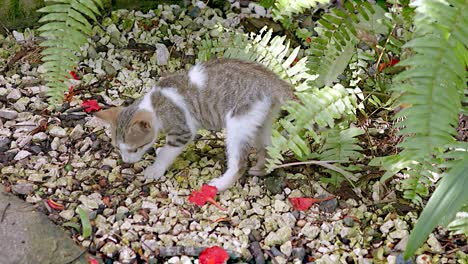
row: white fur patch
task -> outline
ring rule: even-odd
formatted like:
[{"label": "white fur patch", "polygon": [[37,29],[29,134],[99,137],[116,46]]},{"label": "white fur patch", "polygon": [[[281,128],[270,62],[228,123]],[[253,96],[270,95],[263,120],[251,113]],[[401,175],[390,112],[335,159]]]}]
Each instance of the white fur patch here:
[{"label": "white fur patch", "polygon": [[232,113],[228,113],[226,117],[227,122],[226,127],[226,144],[228,156],[228,169],[221,177],[211,180],[210,185],[216,186],[220,191],[225,190],[233,185],[241,175],[239,175],[239,161],[241,157],[243,149],[247,143],[254,139],[259,127],[263,124],[267,116],[270,111],[271,103],[269,99],[266,98],[255,103],[252,108],[245,115],[232,117]]},{"label": "white fur patch", "polygon": [[207,76],[202,65],[198,64],[197,64],[191,68],[188,73],[189,79],[191,83],[195,84],[199,89],[203,89],[206,83],[206,80]]},{"label": "white fur patch", "polygon": [[145,94],[143,98],[138,107],[139,107],[140,110],[144,110],[152,112],[154,112],[154,110],[151,99],[152,93],[160,89],[159,87],[153,87],[149,92]]},{"label": "white fur patch", "polygon": [[192,134],[192,138],[196,133],[198,128],[198,122],[194,119],[190,113],[183,97],[179,94],[175,88],[163,88],[165,89],[161,89],[161,94],[170,100],[183,111],[188,126]]}]

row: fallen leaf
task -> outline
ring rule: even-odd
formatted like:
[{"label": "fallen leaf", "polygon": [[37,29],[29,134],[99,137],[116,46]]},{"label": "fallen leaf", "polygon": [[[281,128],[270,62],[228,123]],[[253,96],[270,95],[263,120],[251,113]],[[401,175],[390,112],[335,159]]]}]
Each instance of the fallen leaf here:
[{"label": "fallen leaf", "polygon": [[226,209],[222,207],[213,199],[214,197],[217,193],[217,188],[213,186],[207,185],[206,184],[201,187],[200,191],[195,190],[190,194],[188,198],[189,202],[193,203],[199,206],[202,206],[209,202],[216,206],[219,209],[225,211]]},{"label": "fallen leaf", "polygon": [[84,100],[81,105],[84,109],[84,111],[88,113],[101,110],[101,108],[96,100]]},{"label": "fallen leaf", "polygon": [[60,204],[56,202],[51,199],[48,199],[47,202],[48,205],[52,208],[56,210],[63,210],[65,209],[64,205]]},{"label": "fallen leaf", "polygon": [[331,196],[322,199],[312,198],[302,198],[298,197],[292,198],[293,197],[288,198],[295,209],[301,211],[305,211],[307,210],[315,203],[326,201],[335,198],[335,196]]},{"label": "fallen leaf", "polygon": [[108,196],[106,196],[102,198],[102,202],[109,208],[113,207],[111,206],[110,197]]},{"label": "fallen leaf", "polygon": [[221,264],[226,263],[226,262],[229,258],[229,254],[222,248],[218,246],[212,246],[214,247],[207,248],[202,251],[199,256],[199,263],[202,264]]},{"label": "fallen leaf", "polygon": [[81,221],[82,227],[82,235],[84,239],[85,239],[91,236],[91,234],[92,230],[90,221],[88,215],[85,210],[80,207],[78,207],[78,213]]}]

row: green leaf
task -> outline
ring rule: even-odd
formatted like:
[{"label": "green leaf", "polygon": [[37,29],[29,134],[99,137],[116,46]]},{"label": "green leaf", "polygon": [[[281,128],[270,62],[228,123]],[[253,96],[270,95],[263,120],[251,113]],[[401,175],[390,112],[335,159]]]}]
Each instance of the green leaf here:
[{"label": "green leaf", "polygon": [[437,225],[446,225],[464,205],[468,203],[468,193],[466,190],[466,186],[468,186],[468,161],[468,155],[466,155],[465,160],[461,160],[446,173],[425,207],[416,225],[410,234],[405,252],[405,258],[410,257],[424,242],[428,236]]},{"label": "green leaf", "polygon": [[85,239],[91,236],[92,230],[92,229],[88,215],[81,207],[78,207],[78,213],[81,221],[82,227],[82,235],[84,239]]},{"label": "green leaf", "polygon": [[75,229],[75,230],[79,232],[81,228],[79,227],[81,226],[74,222],[67,222],[61,225],[64,227],[71,227]]}]

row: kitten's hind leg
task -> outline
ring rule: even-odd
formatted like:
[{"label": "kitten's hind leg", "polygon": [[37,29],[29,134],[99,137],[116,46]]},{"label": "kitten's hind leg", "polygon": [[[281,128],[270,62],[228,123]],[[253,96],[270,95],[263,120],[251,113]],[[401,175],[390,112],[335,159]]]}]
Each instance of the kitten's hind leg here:
[{"label": "kitten's hind leg", "polygon": [[257,158],[255,166],[251,167],[248,171],[249,175],[258,176],[262,176],[266,175],[266,168],[265,170],[267,155],[268,157],[266,147],[271,146],[272,128],[273,122],[277,115],[278,109],[274,107],[265,120],[258,132],[255,140],[254,145],[256,149]]},{"label": "kitten's hind leg", "polygon": [[209,184],[217,187],[219,191],[225,190],[232,186],[242,176],[245,171],[249,144],[256,135],[259,129],[263,124],[270,108],[270,102],[268,99],[264,99],[253,104],[248,112],[242,115],[233,116],[229,114],[226,119],[226,147],[228,168],[222,176],[211,181]]}]

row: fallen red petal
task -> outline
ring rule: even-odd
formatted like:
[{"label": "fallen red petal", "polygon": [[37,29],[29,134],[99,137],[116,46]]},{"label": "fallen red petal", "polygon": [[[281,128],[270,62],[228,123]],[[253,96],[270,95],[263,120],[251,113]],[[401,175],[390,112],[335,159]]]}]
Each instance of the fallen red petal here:
[{"label": "fallen red petal", "polygon": [[96,100],[84,100],[81,105],[84,109],[84,111],[88,113],[101,110],[101,108]]},{"label": "fallen red petal", "polygon": [[76,72],[74,71],[70,71],[69,73],[72,77],[74,80],[80,80]]},{"label": "fallen red petal", "polygon": [[214,198],[216,195],[218,191],[216,187],[210,185],[204,184],[201,188],[201,192],[205,195],[209,197]]},{"label": "fallen red petal", "polygon": [[312,38],[311,37],[307,37],[306,40],[307,44],[308,43],[312,42]]},{"label": "fallen red petal", "polygon": [[47,202],[48,205],[52,208],[56,210],[63,210],[65,209],[64,205],[60,204],[56,202],[51,199],[48,199]]},{"label": "fallen red petal", "polygon": [[387,66],[386,63],[381,63],[378,68],[379,73],[380,72]]},{"label": "fallen red petal", "polygon": [[189,196],[188,201],[189,199],[189,202],[193,203],[199,206],[203,206],[207,201],[207,197],[202,193],[198,191],[192,191],[192,192]]},{"label": "fallen red petal", "polygon": [[229,254],[222,248],[218,246],[212,246],[214,247],[207,248],[200,253],[199,258],[199,263],[202,264],[221,264],[226,263],[226,262],[229,258]]},{"label": "fallen red petal", "polygon": [[99,263],[96,259],[92,258],[89,258],[88,261],[89,264],[99,264]]},{"label": "fallen red petal", "polygon": [[321,202],[335,198],[335,196],[331,196],[322,199],[312,198],[302,198],[298,197],[296,198],[292,198],[290,197],[289,199],[294,208],[295,209],[301,211],[305,211],[307,210],[315,203]]}]

